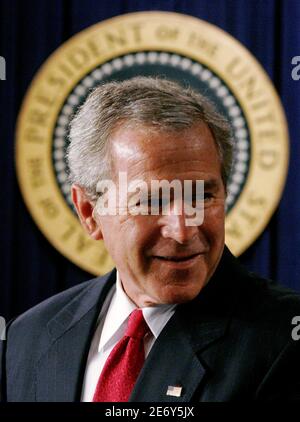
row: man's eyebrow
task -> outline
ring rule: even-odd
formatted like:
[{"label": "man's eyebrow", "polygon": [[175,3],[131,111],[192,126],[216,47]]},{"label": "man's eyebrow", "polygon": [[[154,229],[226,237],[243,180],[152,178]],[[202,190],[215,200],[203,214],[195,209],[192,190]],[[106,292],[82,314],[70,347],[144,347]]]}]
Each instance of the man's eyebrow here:
[{"label": "man's eyebrow", "polygon": [[203,180],[205,179],[189,180],[191,179],[187,180],[190,182],[191,180],[193,188],[195,187],[197,182],[204,182],[204,187],[209,189],[210,188],[215,188],[219,186],[219,182],[218,179],[212,178],[211,179]]},{"label": "man's eyebrow", "polygon": [[[199,179],[199,181],[203,181],[204,183],[204,189],[217,189],[219,186],[219,181],[216,179],[209,179],[207,180]],[[147,196],[149,199],[154,195],[152,194],[157,195],[158,193],[157,191],[153,192],[151,192],[151,188],[149,186],[148,188]],[[141,190],[137,185],[137,189],[135,191],[131,192],[128,193],[128,199],[129,199],[138,192],[138,189]],[[196,185],[196,180],[192,180],[192,184],[193,188],[194,189]],[[182,184],[182,188],[184,186],[183,182]],[[159,192],[161,192],[161,188],[160,187]],[[173,191],[173,187],[172,190],[170,191]]]},{"label": "man's eyebrow", "polygon": [[209,180],[204,180],[204,189],[214,189],[218,187],[219,185],[219,181],[216,179],[207,179]]}]

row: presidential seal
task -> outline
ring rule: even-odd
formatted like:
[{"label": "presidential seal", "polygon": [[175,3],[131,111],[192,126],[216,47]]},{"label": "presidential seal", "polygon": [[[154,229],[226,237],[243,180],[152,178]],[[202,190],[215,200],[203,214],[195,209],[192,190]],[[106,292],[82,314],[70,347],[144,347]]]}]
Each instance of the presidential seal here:
[{"label": "presidential seal", "polygon": [[210,98],[219,110],[231,123],[234,140],[234,162],[228,186],[226,225],[226,243],[234,254],[238,255],[247,249],[265,228],[281,197],[288,166],[288,137],[286,121],[280,101],[267,75],[257,61],[239,42],[217,27],[193,17],[174,13],[160,12],[142,12],[120,16],[97,24],[79,33],[64,44],[50,56],[34,78],[23,103],[18,120],[16,138],[16,155],[18,179],[24,199],[37,225],[54,247],[78,266],[93,274],[103,274],[112,268],[113,262],[102,244],[91,239],[86,235],[77,219],[72,205],[67,177],[68,171],[65,156],[68,140],[68,126],[71,118],[93,87],[111,80],[121,80],[138,75],[161,75],[192,87]]}]

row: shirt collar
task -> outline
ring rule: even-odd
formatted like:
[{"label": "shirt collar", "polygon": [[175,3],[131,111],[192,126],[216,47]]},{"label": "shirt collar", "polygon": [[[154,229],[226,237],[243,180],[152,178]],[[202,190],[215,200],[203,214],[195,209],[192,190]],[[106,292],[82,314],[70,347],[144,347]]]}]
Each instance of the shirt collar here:
[{"label": "shirt collar", "polygon": [[137,307],[130,299],[126,294],[123,289],[118,270],[116,276],[116,290],[109,307],[106,315],[105,320],[103,327],[99,344],[98,351],[105,347],[115,334],[121,327],[126,321],[129,316],[133,310],[137,308]]},{"label": "shirt collar", "polygon": [[[132,311],[138,307],[132,302],[123,289],[119,273],[117,270],[116,279],[116,290],[108,309],[105,319],[99,344],[98,351],[108,346],[118,332],[123,330],[122,337],[126,328],[128,318]],[[155,338],[157,338],[164,327],[175,311],[176,304],[164,304],[155,306],[142,308],[144,318]]]}]

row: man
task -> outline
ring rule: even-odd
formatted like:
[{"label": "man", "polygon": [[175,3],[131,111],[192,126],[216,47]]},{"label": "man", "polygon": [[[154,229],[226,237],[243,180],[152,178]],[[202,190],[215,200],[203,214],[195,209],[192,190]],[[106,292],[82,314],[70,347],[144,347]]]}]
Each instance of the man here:
[{"label": "man", "polygon": [[[82,225],[94,240],[103,240],[116,265],[112,272],[70,289],[42,303],[15,320],[8,329],[2,357],[2,399],[9,401],[218,401],[300,399],[300,342],[294,341],[291,334],[293,317],[300,314],[300,301],[297,295],[249,273],[242,268],[224,245],[224,232],[226,185],[231,165],[232,147],[228,125],[202,96],[173,82],[151,78],[135,78],[122,82],[113,82],[99,87],[93,91],[72,121],[68,154],[73,201]],[[153,180],[170,182],[176,180],[185,192],[188,180],[192,182],[190,209],[205,211],[201,224],[188,224],[188,194],[182,202],[174,192],[165,200],[160,189],[149,193],[135,191],[134,186],[151,187]],[[110,195],[114,186],[120,189],[120,174],[127,178],[131,187],[116,204]],[[197,204],[197,184],[204,180],[203,200]]]}]

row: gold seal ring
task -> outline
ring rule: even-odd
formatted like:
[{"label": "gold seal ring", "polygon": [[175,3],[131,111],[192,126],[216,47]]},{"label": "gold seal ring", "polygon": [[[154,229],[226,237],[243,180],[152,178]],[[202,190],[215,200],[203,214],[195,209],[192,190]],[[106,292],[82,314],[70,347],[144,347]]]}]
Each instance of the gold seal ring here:
[{"label": "gold seal ring", "polygon": [[176,13],[160,12],[141,12],[116,17],[96,24],[79,33],[58,48],[41,67],[31,84],[26,95],[19,115],[16,134],[16,159],[18,180],[26,204],[37,225],[53,246],[76,265],[93,274],[103,274],[110,270],[114,265],[103,244],[90,239],[83,230],[75,214],[70,197],[70,188],[67,182],[67,167],[64,157],[68,139],[68,124],[72,116],[94,86],[112,79],[124,79],[138,74],[151,75],[163,75],[189,84],[196,89],[204,90],[231,123],[235,142],[234,155],[234,164],[228,187],[226,222],[226,243],[235,255],[239,255],[249,247],[265,228],[279,202],[287,175],[289,150],[286,119],[279,99],[271,82],[264,70],[250,52],[235,39],[219,28],[196,18]]}]

